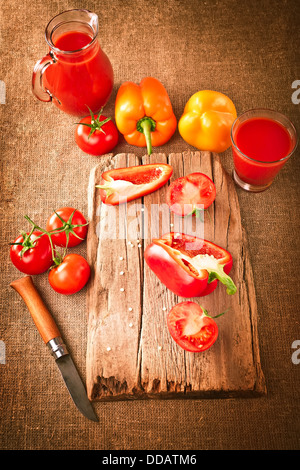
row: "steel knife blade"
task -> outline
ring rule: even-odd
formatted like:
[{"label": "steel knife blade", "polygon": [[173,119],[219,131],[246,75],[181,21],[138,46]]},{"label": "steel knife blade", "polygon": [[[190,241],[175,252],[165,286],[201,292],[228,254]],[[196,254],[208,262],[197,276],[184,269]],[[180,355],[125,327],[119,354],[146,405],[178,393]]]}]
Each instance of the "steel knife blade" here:
[{"label": "steel knife blade", "polygon": [[70,394],[76,406],[85,417],[93,421],[98,421],[98,418],[94,411],[81,378],[69,353],[63,341],[58,328],[51,314],[45,305],[41,297],[34,284],[31,276],[26,276],[10,283],[10,286],[17,291],[24,301],[42,338],[44,342],[49,348],[54,358],[64,380]]},{"label": "steel knife blade", "polygon": [[81,413],[88,419],[93,421],[98,422],[98,419],[90,402],[87,396],[85,388],[77,370],[71,356],[68,354],[66,354],[56,360],[56,363],[59,369],[67,387],[70,394],[75,404]]}]

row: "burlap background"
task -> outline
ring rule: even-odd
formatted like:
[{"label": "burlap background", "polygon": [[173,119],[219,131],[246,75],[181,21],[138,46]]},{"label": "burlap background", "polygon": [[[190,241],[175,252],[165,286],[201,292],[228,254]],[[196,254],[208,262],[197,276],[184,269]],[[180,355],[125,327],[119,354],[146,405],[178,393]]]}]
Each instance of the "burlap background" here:
[{"label": "burlap background", "polygon": [[[71,204],[87,212],[87,186],[90,170],[100,159],[84,155],[76,146],[74,140],[74,118],[61,114],[53,105],[40,103],[31,95],[31,74],[35,62],[47,52],[43,30],[51,17],[66,9],[87,8],[99,14],[100,43],[110,58],[115,72],[114,94],[105,110],[107,114],[113,115],[116,90],[124,80],[140,81],[146,75],[155,76],[163,82],[169,93],[176,115],[180,117],[185,101],[196,91],[207,88],[223,91],[233,99],[239,113],[253,107],[269,107],[287,114],[300,130],[299,105],[291,103],[292,83],[300,78],[299,59],[299,36],[300,4],[296,0],[260,1],[183,1],[179,0],[151,1],[42,1],[1,1],[0,78],[6,85],[6,103],[0,105],[2,183],[1,220],[1,304],[0,339],[6,344],[6,364],[0,364],[0,449],[299,449],[299,382],[300,366],[292,363],[292,342],[300,339],[299,316],[299,150],[282,171],[275,184],[266,193],[250,194],[238,190],[243,223],[248,235],[258,301],[260,352],[268,389],[268,397],[256,399],[122,402],[95,405],[101,424],[91,423],[79,414],[70,399],[54,362],[36,330],[23,302],[8,284],[21,275],[9,261],[9,244],[27,224],[23,217],[25,213],[42,225],[53,208]],[[57,322],[83,377],[85,373],[86,321],[85,290],[71,297],[54,295],[44,275],[34,279]],[[167,152],[189,149],[177,132],[170,142],[159,150]],[[222,156],[225,169],[232,172],[231,151]],[[134,150],[121,140],[114,153]],[[134,149],[139,156],[145,153],[140,149]],[[79,252],[86,254],[84,243]]]}]

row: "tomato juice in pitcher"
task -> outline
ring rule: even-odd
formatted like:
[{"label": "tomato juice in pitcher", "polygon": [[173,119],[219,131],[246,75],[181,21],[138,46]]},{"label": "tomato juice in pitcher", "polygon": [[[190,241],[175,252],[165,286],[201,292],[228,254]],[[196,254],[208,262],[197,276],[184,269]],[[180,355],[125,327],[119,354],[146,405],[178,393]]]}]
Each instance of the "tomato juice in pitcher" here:
[{"label": "tomato juice in pitcher", "polygon": [[58,108],[71,115],[84,116],[89,114],[89,108],[95,113],[105,106],[111,94],[113,87],[113,72],[111,64],[107,56],[102,50],[98,41],[98,19],[97,15],[86,10],[70,10],[54,17],[46,27],[45,36],[50,49],[49,53],[36,64],[33,75],[33,94],[42,101],[53,101]]}]

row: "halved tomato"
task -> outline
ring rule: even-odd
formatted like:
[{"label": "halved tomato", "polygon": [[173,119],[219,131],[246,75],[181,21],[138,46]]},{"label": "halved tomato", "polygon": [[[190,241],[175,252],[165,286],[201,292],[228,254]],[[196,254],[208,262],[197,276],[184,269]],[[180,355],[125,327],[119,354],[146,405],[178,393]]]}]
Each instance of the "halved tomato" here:
[{"label": "halved tomato", "polygon": [[216,323],[201,306],[191,301],[176,304],[167,315],[167,325],[170,333],[175,342],[183,349],[190,352],[199,352],[204,351],[211,347],[215,342],[218,336],[218,328]]},{"label": "halved tomato", "polygon": [[213,181],[206,175],[200,172],[196,172],[183,177],[178,178],[171,183],[167,192],[167,203],[169,206],[171,211],[178,215],[183,216],[193,214],[197,215],[197,212],[207,208],[214,202],[216,195],[216,189]]}]

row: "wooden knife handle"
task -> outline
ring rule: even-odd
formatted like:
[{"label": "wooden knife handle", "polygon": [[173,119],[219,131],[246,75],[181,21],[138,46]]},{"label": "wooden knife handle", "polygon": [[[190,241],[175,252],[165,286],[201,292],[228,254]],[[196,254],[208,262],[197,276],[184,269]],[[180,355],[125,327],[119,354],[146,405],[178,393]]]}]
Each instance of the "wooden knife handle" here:
[{"label": "wooden knife handle", "polygon": [[60,337],[60,333],[56,324],[51,314],[45,305],[41,297],[33,283],[31,276],[26,276],[10,283],[11,287],[16,290],[23,299],[28,309],[39,332],[44,342],[47,343],[54,338]]}]

